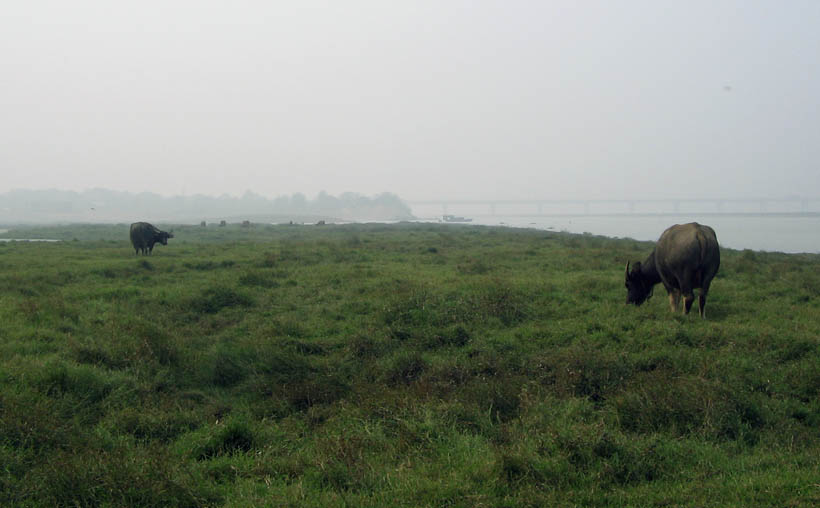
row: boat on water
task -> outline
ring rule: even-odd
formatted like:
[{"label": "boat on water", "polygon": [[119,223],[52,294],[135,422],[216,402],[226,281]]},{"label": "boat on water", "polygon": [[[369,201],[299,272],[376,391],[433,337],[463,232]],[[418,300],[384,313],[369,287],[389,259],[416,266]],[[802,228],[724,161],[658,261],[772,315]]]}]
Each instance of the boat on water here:
[{"label": "boat on water", "polygon": [[466,218],[461,216],[449,215],[446,214],[442,216],[442,220],[445,222],[472,222],[472,218]]}]

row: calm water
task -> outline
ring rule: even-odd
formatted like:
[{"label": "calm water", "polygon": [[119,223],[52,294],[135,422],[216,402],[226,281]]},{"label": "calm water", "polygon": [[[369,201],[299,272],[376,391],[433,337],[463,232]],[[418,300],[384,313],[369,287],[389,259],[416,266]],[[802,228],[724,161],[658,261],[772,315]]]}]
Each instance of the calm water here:
[{"label": "calm water", "polygon": [[[731,248],[786,252],[791,253],[820,253],[820,215],[722,215],[718,214],[682,215],[610,215],[544,216],[476,216],[471,224],[490,225],[501,225],[582,233],[586,232],[611,237],[626,237],[641,240],[657,240],[664,229],[675,223],[697,222],[709,225],[715,229],[720,245]],[[430,215],[431,220],[441,216]]]},{"label": "calm water", "polygon": [[62,240],[54,239],[31,239],[11,238],[0,238],[0,242],[59,242]]}]

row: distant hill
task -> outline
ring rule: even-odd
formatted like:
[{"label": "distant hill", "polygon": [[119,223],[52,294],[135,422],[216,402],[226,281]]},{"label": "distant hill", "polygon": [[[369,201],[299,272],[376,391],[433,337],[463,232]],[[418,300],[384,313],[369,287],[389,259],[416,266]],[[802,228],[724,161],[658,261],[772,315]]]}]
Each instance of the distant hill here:
[{"label": "distant hill", "polygon": [[291,220],[298,222],[313,220],[364,221],[402,220],[412,218],[410,207],[394,194],[384,193],[370,197],[348,192],[335,197],[323,192],[314,199],[309,199],[300,193],[269,199],[249,191],[239,198],[226,195],[217,197],[201,195],[165,197],[151,193],[132,193],[101,189],[92,189],[82,192],[51,190],[17,190],[0,194],[0,224],[92,222],[130,222],[140,220],[164,222],[234,221],[247,219],[256,221],[285,222]]}]

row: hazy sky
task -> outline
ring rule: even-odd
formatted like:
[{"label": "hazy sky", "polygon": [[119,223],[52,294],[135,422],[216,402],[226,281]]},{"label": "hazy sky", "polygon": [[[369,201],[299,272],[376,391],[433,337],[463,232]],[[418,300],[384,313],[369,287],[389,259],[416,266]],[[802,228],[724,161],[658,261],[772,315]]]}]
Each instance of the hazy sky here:
[{"label": "hazy sky", "polygon": [[168,1],[26,1],[6,2],[0,14],[0,193],[17,188],[82,190],[93,187],[164,194],[241,194],[248,189],[268,197],[291,193],[394,192],[407,199],[433,198],[690,197],[820,195],[820,1],[637,1],[481,1]]}]

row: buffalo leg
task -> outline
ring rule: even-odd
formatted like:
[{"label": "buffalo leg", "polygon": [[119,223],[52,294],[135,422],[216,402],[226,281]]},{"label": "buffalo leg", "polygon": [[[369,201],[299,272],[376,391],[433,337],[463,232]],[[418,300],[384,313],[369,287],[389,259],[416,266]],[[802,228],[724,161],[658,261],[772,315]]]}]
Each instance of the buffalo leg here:
[{"label": "buffalo leg", "polygon": [[693,278],[693,273],[688,270],[684,270],[682,274],[677,278],[679,291],[684,300],[684,308],[683,310],[684,314],[688,314],[694,301],[694,295],[692,282]]},{"label": "buffalo leg", "polygon": [[677,311],[679,306],[681,296],[680,291],[676,289],[672,289],[669,293],[669,299],[670,309],[673,313]]},{"label": "buffalo leg", "polygon": [[[688,314],[694,301],[694,294],[692,289],[689,284],[683,283],[680,287],[680,293],[682,294],[684,301],[684,314]],[[684,277],[687,281],[686,277]]]},{"label": "buffalo leg", "polygon": [[711,281],[707,281],[709,282],[704,283],[699,295],[699,313],[701,318],[705,320],[706,316],[705,311],[706,299],[710,284]]},{"label": "buffalo leg", "polygon": [[690,290],[683,294],[684,300],[684,315],[689,313],[694,301],[694,293]]}]

